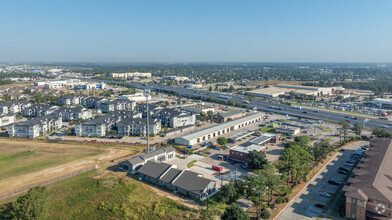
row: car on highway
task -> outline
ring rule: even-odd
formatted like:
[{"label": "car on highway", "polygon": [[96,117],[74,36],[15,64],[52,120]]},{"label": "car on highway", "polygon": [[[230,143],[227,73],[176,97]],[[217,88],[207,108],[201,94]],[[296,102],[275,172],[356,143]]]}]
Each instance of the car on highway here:
[{"label": "car on highway", "polygon": [[389,128],[389,126],[387,125],[383,125],[382,128]]},{"label": "car on highway", "polygon": [[318,208],[324,209],[325,205],[324,204],[316,203],[314,206]]},{"label": "car on highway", "polygon": [[307,111],[303,111],[304,115],[305,114],[309,113]]},{"label": "car on highway", "polygon": [[331,194],[330,194],[326,192],[321,192],[320,195],[324,197],[329,197],[327,198],[331,197]]},{"label": "car on highway", "polygon": [[321,112],[318,110],[314,110],[314,112],[319,113],[317,112]]}]

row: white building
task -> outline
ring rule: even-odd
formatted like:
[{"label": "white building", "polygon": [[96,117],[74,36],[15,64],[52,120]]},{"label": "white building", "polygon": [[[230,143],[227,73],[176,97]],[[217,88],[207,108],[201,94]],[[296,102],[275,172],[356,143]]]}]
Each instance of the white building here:
[{"label": "white building", "polygon": [[175,143],[188,146],[200,143],[219,136],[223,134],[231,132],[247,126],[253,124],[262,120],[265,114],[259,112],[237,119],[233,120],[203,129],[192,133],[181,136],[175,138]]},{"label": "white building", "polygon": [[9,114],[0,115],[0,126],[5,126],[10,124],[15,123],[16,119],[15,114],[11,114],[13,113]]},{"label": "white building", "polygon": [[[120,99],[124,100],[128,100],[138,102],[145,102],[146,100],[146,95],[145,97],[144,93],[136,93],[132,95],[123,95],[119,97]],[[148,96],[148,100],[151,100],[151,96],[152,95]]]},{"label": "white building", "polygon": [[374,105],[379,108],[388,108],[388,109],[392,108],[392,99],[380,98],[378,98],[373,100],[373,105]]},{"label": "white building", "polygon": [[60,129],[62,125],[62,121],[61,118],[57,118],[53,116],[40,116],[42,117],[37,117],[30,120],[12,124],[8,125],[8,133],[10,137],[22,137],[35,138],[39,136],[44,135],[49,131],[52,131]]}]

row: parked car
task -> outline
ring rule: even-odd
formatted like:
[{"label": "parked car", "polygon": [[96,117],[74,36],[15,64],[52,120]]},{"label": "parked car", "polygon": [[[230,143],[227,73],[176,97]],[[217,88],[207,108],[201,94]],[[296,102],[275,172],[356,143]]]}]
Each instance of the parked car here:
[{"label": "parked car", "polygon": [[320,195],[324,197],[329,197],[327,198],[331,197],[331,194],[330,194],[326,192],[321,192]]},{"label": "parked car", "polygon": [[328,183],[334,185],[340,185],[340,183],[333,178],[329,180],[328,179]]},{"label": "parked car", "polygon": [[346,176],[347,172],[343,170],[339,170],[338,173],[341,174],[345,174]]},{"label": "parked car", "polygon": [[345,163],[344,166],[353,167],[355,165],[350,163]]},{"label": "parked car", "polygon": [[316,203],[314,206],[318,208],[324,209],[325,205],[323,204]]},{"label": "parked car", "polygon": [[339,167],[339,170],[343,170],[344,171],[349,172],[349,169],[343,167]]}]

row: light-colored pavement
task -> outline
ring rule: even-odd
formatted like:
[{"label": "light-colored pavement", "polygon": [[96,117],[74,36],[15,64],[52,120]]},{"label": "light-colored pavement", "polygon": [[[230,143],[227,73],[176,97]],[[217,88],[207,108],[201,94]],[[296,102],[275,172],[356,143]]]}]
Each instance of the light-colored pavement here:
[{"label": "light-colored pavement", "polygon": [[334,178],[338,181],[343,181],[346,175],[338,174],[339,167],[343,167],[345,162],[355,150],[368,143],[368,142],[361,141],[351,144],[345,148],[344,152],[339,151],[330,161],[310,182],[283,210],[275,219],[278,220],[292,220],[315,219],[322,213],[322,209],[313,206],[317,203],[322,204],[328,204],[329,198],[324,197],[320,196],[320,192],[326,192],[334,194],[338,188],[338,186],[332,185],[327,182],[332,178]]}]

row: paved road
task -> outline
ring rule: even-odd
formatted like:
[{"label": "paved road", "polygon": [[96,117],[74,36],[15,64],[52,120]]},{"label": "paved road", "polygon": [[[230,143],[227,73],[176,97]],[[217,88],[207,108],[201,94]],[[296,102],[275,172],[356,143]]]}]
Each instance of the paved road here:
[{"label": "paved road", "polygon": [[318,120],[324,120],[337,123],[343,120],[348,120],[353,123],[357,122],[363,125],[366,118],[365,127],[374,129],[378,127],[381,128],[387,125],[389,131],[392,131],[392,127],[388,125],[388,121],[373,119],[361,116],[357,116],[357,119],[349,119],[345,117],[353,114],[347,113],[342,113],[329,111],[319,110],[314,110],[311,108],[302,107],[302,109],[293,108],[293,106],[265,101],[262,101],[254,99],[246,98],[249,102],[249,104],[243,103],[243,97],[235,95],[222,94],[217,92],[202,91],[193,89],[189,89],[178,87],[167,86],[163,85],[145,84],[136,83],[132,82],[125,82],[110,80],[105,80],[91,79],[85,78],[85,80],[98,81],[103,81],[107,83],[111,83],[126,84],[134,86],[135,88],[156,90],[160,92],[176,92],[180,95],[184,96],[197,97],[203,96],[204,97],[211,97],[219,100],[226,101],[230,100],[236,103],[240,103],[248,106],[249,107],[255,107],[259,110],[273,112],[281,114]]},{"label": "paved road", "polygon": [[[323,210],[314,206],[317,203],[323,204],[327,204],[330,198],[320,196],[320,192],[326,192],[332,194],[334,194],[339,187],[328,183],[328,179],[334,178],[338,181],[343,181],[346,176],[342,174],[338,174],[339,167],[344,167],[345,161],[349,158],[351,153],[352,153],[360,147],[369,143],[364,141],[351,144],[345,148],[344,152],[339,151],[329,163],[323,168],[319,174],[314,177],[306,188],[294,199],[285,207],[285,209],[274,219],[279,220],[285,220],[290,219],[294,220],[311,219],[315,219],[321,214]],[[337,219],[335,216],[333,219]],[[324,216],[327,214],[323,214]]]}]

